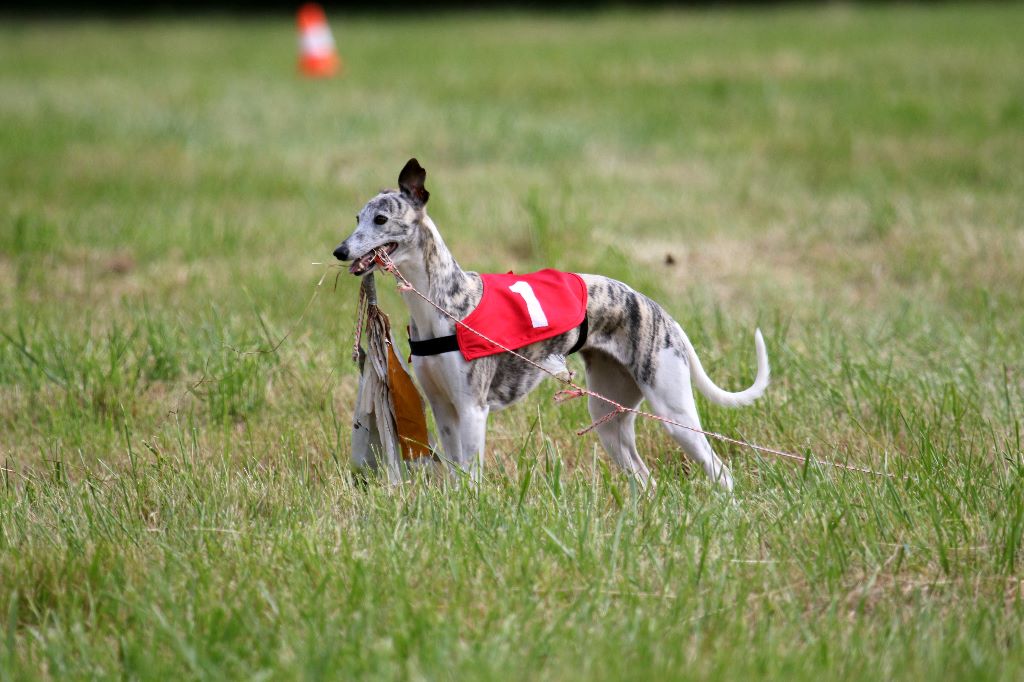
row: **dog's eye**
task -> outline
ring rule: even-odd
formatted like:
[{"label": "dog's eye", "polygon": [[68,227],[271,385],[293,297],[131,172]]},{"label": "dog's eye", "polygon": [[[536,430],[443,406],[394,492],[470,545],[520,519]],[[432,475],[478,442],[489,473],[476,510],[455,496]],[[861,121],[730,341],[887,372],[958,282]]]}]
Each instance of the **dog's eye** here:
[{"label": "dog's eye", "polygon": [[374,217],[374,223],[377,225],[381,225],[385,224],[388,220],[386,216],[379,214]]}]

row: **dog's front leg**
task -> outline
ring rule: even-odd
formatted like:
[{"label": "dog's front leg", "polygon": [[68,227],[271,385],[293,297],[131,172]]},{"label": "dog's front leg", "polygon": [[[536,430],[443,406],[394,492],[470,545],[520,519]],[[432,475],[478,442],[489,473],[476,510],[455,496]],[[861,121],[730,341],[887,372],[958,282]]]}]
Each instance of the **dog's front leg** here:
[{"label": "dog's front leg", "polygon": [[461,450],[458,412],[446,394],[437,383],[431,373],[424,370],[417,363],[418,358],[414,357],[413,365],[420,383],[424,390],[434,418],[441,443],[443,459],[450,465],[459,463]]},{"label": "dog's front leg", "polygon": [[428,357],[413,356],[413,366],[433,412],[443,450],[443,458],[452,468],[456,467],[469,474],[474,483],[482,479],[487,417],[489,413],[489,408],[479,390],[474,389],[468,375],[467,365],[460,355],[451,354]]},{"label": "dog's front leg", "polygon": [[445,398],[428,397],[438,430],[438,435],[441,442],[443,458],[450,466],[461,466],[461,443],[458,412]]},{"label": "dog's front leg", "polygon": [[486,435],[486,427],[489,410],[488,406],[465,406],[459,413],[459,426],[460,456],[458,463],[463,470],[468,472],[473,483],[477,484],[482,480],[484,465],[484,455]]},{"label": "dog's front leg", "polygon": [[431,402],[443,450],[444,457],[450,465],[468,473],[475,484],[482,478],[483,458],[488,408],[465,408],[458,410],[444,399]]}]

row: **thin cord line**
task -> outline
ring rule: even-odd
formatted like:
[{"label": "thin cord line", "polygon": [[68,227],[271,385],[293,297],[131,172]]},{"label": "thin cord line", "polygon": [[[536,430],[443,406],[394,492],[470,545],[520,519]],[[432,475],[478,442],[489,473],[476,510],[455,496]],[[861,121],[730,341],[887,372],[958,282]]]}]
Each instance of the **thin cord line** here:
[{"label": "thin cord line", "polygon": [[558,375],[527,357],[490,338],[462,321],[413,286],[383,249],[375,249],[375,262],[395,277],[401,291],[411,291],[451,320],[468,331],[496,346],[547,374],[569,388],[560,391],[553,397],[557,403],[585,396],[596,398],[613,407],[614,411],[610,412],[576,433],[581,436],[621,413],[630,413],[659,421],[726,442],[750,448],[756,451],[805,463],[811,462],[871,475],[893,478],[893,474],[827,460],[812,459],[793,453],[762,446],[684,424],[668,418],[645,411],[626,406]]}]

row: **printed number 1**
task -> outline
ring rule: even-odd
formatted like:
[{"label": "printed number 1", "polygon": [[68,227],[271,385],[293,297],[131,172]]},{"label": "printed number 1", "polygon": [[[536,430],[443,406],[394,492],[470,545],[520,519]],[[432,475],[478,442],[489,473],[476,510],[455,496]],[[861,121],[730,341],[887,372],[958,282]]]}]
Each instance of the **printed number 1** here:
[{"label": "printed number 1", "polygon": [[523,298],[527,306],[527,310],[530,317],[533,328],[545,327],[549,325],[548,321],[539,301],[536,296],[530,284],[524,281],[518,281],[508,287],[509,289]]}]

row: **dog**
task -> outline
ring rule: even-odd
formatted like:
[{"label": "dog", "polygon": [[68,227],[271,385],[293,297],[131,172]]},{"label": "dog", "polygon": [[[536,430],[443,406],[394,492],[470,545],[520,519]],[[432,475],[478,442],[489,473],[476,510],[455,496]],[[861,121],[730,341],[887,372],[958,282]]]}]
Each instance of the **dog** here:
[{"label": "dog", "polygon": [[[704,370],[687,335],[659,304],[623,283],[601,275],[580,274],[586,288],[586,325],[518,349],[518,353],[542,365],[567,355],[579,343],[589,389],[634,410],[645,398],[654,413],[694,429],[701,428],[690,380],[708,400],[722,407],[749,406],[765,392],[769,381],[768,355],[760,329],[755,331],[757,374],[752,386],[740,392],[728,392],[715,385]],[[378,250],[383,250],[411,285],[461,320],[479,305],[485,288],[480,274],[460,268],[425,209],[430,195],[425,186],[426,172],[414,157],[400,171],[397,190],[384,190],[368,201],[357,216],[355,229],[332,253],[341,262],[351,261],[349,273],[362,277],[378,268]],[[434,414],[445,459],[478,481],[482,478],[487,416],[522,399],[546,376],[542,370],[509,353],[499,353],[468,361],[457,351],[431,355],[413,355],[413,369]],[[635,413],[624,412],[609,416],[617,408],[591,396],[588,407],[603,447],[613,461],[645,487],[652,483],[650,471],[637,451],[634,431]],[[733,475],[718,457],[703,433],[662,422],[690,459],[699,464],[710,479],[729,492],[734,488]],[[411,291],[401,293],[410,312],[410,343],[453,335],[456,323]]]}]

